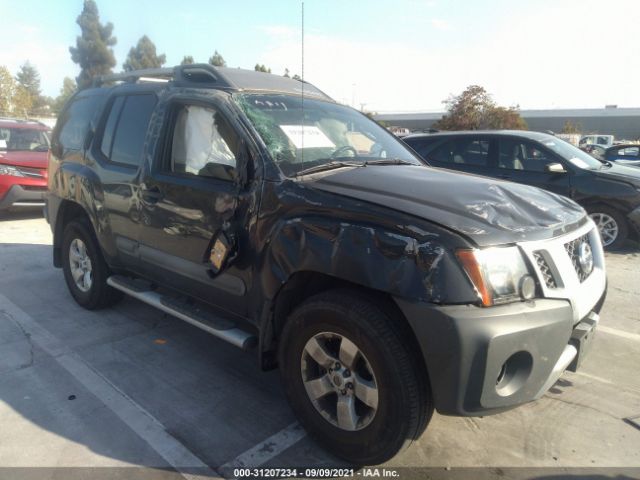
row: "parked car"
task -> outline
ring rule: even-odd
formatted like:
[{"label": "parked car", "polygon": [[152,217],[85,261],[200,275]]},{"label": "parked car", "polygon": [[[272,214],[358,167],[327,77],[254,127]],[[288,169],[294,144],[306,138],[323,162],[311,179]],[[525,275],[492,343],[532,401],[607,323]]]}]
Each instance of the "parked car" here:
[{"label": "parked car", "polygon": [[584,151],[588,153],[595,158],[600,160],[604,160],[604,155],[607,149],[607,147],[602,145],[590,144],[583,148]]},{"label": "parked car", "polygon": [[618,145],[608,148],[604,153],[603,158],[608,161],[627,166],[632,166],[636,167],[640,166],[640,144],[624,144],[622,145]]},{"label": "parked car", "polygon": [[44,206],[43,198],[47,188],[47,161],[49,146],[49,128],[41,123],[29,121],[5,118],[0,118],[0,211],[24,207]]},{"label": "parked car", "polygon": [[84,308],[95,309],[114,304],[123,292],[244,349],[254,349],[263,369],[279,367],[287,398],[306,430],[332,453],[358,465],[384,462],[423,433],[435,408],[442,414],[476,416],[500,412],[541,397],[566,369],[576,370],[589,347],[606,291],[603,247],[593,221],[571,200],[537,188],[431,168],[387,130],[355,110],[337,103],[308,83],[259,72],[187,64],[179,67],[109,76],[74,95],[61,114],[53,134],[47,215],[53,234],[53,263],[62,269],[71,296]]},{"label": "parked car", "polygon": [[609,147],[613,145],[615,141],[615,137],[612,135],[600,135],[596,134],[594,135],[586,135],[582,136],[579,142],[578,147],[583,148],[591,144],[606,146],[604,147]]},{"label": "parked car", "polygon": [[640,171],[597,159],[568,143],[551,135],[528,131],[463,131],[409,136],[402,139],[432,165],[536,186],[570,198],[584,207],[598,226],[605,248],[619,248],[629,236],[637,239],[640,231]]}]

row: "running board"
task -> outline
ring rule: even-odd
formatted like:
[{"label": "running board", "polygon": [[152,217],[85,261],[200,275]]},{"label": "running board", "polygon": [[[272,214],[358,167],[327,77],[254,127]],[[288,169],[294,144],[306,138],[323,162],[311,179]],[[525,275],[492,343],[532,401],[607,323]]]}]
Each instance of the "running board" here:
[{"label": "running board", "polygon": [[113,275],[107,279],[107,284],[122,292],[184,321],[244,350],[249,350],[257,344],[257,337],[236,327],[234,323],[217,317],[205,308],[167,295],[163,295],[153,290],[150,284],[145,282],[118,275]]}]

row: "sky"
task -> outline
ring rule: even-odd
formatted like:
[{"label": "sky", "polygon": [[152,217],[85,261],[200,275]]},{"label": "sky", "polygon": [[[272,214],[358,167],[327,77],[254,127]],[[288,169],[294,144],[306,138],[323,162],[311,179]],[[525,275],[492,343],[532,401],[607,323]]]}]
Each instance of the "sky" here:
[{"label": "sky", "polygon": [[[330,0],[304,0],[304,77],[338,101],[369,111],[382,112],[442,111],[444,100],[473,84],[483,85],[499,104],[527,109],[603,107],[612,103],[621,107],[640,107],[640,36],[640,0],[370,0],[366,1]],[[230,67],[252,68],[257,63],[264,64],[280,75],[287,67],[292,74],[302,74],[301,0],[242,0],[234,2],[215,0],[97,0],[102,23],[113,22],[117,44],[114,48],[119,71],[130,48],[146,33],[167,58],[167,66],[178,64],[186,54],[204,63],[218,49]],[[28,59],[40,72],[43,95],[57,96],[65,76],[76,77],[80,68],[70,60],[69,48],[81,31],[75,21],[82,8],[83,0],[0,0],[0,27],[3,33],[0,62],[14,73]]]}]

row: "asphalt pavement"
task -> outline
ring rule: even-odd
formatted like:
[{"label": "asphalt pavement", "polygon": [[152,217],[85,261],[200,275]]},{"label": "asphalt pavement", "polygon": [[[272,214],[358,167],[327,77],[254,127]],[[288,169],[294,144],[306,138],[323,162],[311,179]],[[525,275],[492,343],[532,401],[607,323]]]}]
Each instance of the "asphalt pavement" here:
[{"label": "asphalt pavement", "polygon": [[[53,268],[50,227],[37,212],[0,214],[0,467],[149,467],[152,472],[204,477],[233,476],[235,467],[348,467],[311,441],[297,423],[284,398],[277,371],[265,373],[258,369],[255,353],[243,352],[189,325],[130,298],[107,310],[92,312],[79,308],[68,293],[61,270]],[[578,373],[565,373],[555,386],[538,401],[498,415],[476,418],[458,418],[436,415],[418,443],[389,462],[388,468],[431,467],[445,472],[459,467],[596,468],[621,467],[612,478],[637,478],[640,457],[640,248],[632,243],[625,251],[606,254],[609,292],[593,347]]]}]

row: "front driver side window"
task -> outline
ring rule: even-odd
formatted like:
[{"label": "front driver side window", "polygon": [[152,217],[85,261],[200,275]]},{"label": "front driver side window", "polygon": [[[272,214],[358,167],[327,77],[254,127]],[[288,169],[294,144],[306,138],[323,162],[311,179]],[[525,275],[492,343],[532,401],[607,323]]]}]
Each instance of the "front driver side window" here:
[{"label": "front driver side window", "polygon": [[539,149],[530,142],[517,139],[509,139],[505,138],[500,140],[499,153],[499,167],[503,169],[514,170],[520,170],[538,172],[544,172],[547,164],[556,162],[556,160],[546,153]]},{"label": "front driver side window", "polygon": [[171,151],[171,172],[182,174],[216,178],[227,180],[233,180],[236,166],[236,153],[238,149],[238,138],[231,126],[221,114],[213,108],[194,105],[184,105],[179,108],[176,118]]}]

